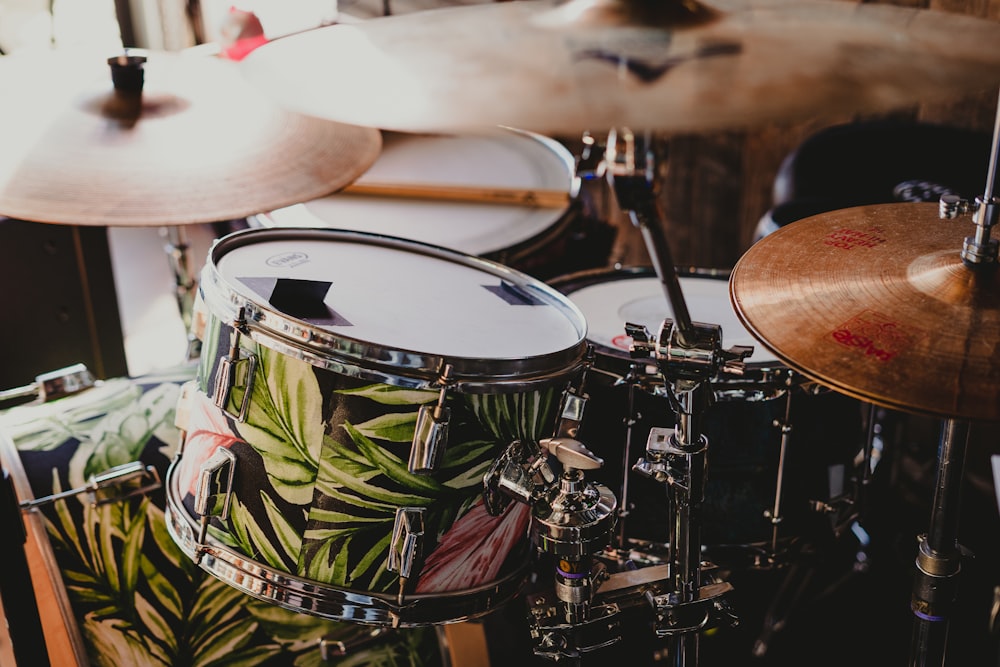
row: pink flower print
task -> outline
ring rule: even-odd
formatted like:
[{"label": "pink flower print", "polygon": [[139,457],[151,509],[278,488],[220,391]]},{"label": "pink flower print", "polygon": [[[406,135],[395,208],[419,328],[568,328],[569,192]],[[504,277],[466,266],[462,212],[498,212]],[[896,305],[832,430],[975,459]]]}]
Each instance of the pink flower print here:
[{"label": "pink flower print", "polygon": [[426,593],[470,589],[495,580],[504,562],[517,545],[527,539],[527,530],[530,519],[530,506],[520,503],[511,503],[503,514],[497,517],[490,516],[480,498],[468,512],[454,523],[445,533],[436,548],[428,555],[420,572],[415,593]]},{"label": "pink flower print", "polygon": [[193,495],[197,491],[198,477],[201,466],[207,460],[221,447],[230,448],[234,443],[243,441],[230,426],[228,419],[212,400],[200,391],[194,391],[190,397],[190,410],[181,463],[178,467],[178,487]]}]

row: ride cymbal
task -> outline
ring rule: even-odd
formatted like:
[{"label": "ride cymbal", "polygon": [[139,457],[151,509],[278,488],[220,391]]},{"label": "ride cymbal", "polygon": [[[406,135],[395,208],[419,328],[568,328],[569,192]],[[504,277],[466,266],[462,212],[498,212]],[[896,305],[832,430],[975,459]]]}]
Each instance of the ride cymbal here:
[{"label": "ride cymbal", "polygon": [[899,203],[843,209],[796,221],[761,239],[746,252],[731,273],[730,292],[735,311],[750,333],[789,366],[839,392],[892,409],[960,419],[1000,421],[1000,274],[995,266],[971,270],[961,258],[964,237],[974,235],[975,227],[969,219],[941,220],[935,203]]},{"label": "ride cymbal", "polygon": [[818,116],[896,108],[919,101],[994,88],[1000,81],[1000,23],[932,10],[825,0],[573,0],[561,4],[548,0],[524,0],[430,10],[323,27],[277,39],[253,51],[241,64],[249,80],[281,104],[315,116],[386,129],[417,132],[455,132],[503,124],[548,135],[606,131],[614,127],[680,132],[728,129]]},{"label": "ride cymbal", "polygon": [[142,67],[145,82],[140,94],[121,91],[113,83],[107,55],[57,51],[3,56],[0,60],[0,88],[5,92],[0,115],[0,215],[34,222],[115,226],[178,225],[235,219],[329,194],[353,181],[377,159],[382,142],[378,130],[307,117],[280,107],[245,82],[235,62],[202,55],[131,50],[130,54],[146,60]]}]

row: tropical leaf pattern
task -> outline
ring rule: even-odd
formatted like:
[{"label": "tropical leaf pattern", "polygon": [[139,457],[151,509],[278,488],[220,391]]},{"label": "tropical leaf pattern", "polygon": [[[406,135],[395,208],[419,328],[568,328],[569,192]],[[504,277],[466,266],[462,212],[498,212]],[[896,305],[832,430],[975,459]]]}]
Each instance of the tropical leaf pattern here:
[{"label": "tropical leaf pattern", "polygon": [[[72,496],[41,507],[56,560],[91,664],[98,667],[149,666],[235,667],[266,666],[318,667],[325,665],[425,666],[442,664],[442,654],[432,627],[385,632],[381,637],[369,640],[370,628],[296,613],[246,595],[201,570],[175,544],[167,531],[164,513],[165,496],[163,490],[94,507],[86,496]],[[182,383],[195,376],[193,367],[168,376],[113,380],[83,394],[42,406],[22,406],[0,414],[0,432],[13,439],[36,497],[83,486],[91,475],[137,460],[156,467],[162,479],[179,446],[180,434],[173,421]],[[338,661],[324,661],[318,645],[321,638],[358,646]]]},{"label": "tropical leaf pattern", "polygon": [[[482,521],[482,479],[492,462],[514,439],[533,440],[552,435],[561,384],[520,391],[468,394],[449,391],[446,404],[449,409],[448,440],[441,462],[432,474],[412,474],[406,466],[420,406],[436,403],[440,391],[371,381],[333,371],[275,351],[245,335],[238,337],[242,356],[256,360],[246,420],[232,418],[249,382],[237,382],[230,392],[229,416],[215,408],[207,398],[233,341],[233,328],[210,318],[205,339],[216,343],[203,351],[198,377],[206,412],[197,426],[205,431],[189,436],[183,459],[186,467],[189,449],[205,449],[191,460],[194,466],[212,446],[227,446],[238,458],[229,520],[212,520],[211,536],[270,566],[329,586],[394,595],[399,589],[399,575],[386,569],[397,509],[412,508],[424,511],[420,559],[434,564],[433,576],[413,584],[425,593],[461,590],[489,583],[521,569],[529,554],[526,514],[513,506],[507,510],[515,515],[496,521]],[[451,530],[452,537],[443,550],[435,552]],[[194,516],[192,496],[185,501]]]}]

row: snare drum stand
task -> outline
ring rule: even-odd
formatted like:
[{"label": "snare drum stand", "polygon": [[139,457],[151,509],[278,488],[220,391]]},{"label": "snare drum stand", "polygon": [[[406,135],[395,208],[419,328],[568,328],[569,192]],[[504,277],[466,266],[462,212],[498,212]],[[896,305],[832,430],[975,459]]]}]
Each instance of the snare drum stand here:
[{"label": "snare drum stand", "polygon": [[673,319],[665,319],[655,339],[640,325],[625,323],[626,333],[633,337],[632,357],[653,357],[667,384],[666,390],[676,416],[676,429],[653,429],[647,442],[646,457],[636,462],[635,471],[666,484],[671,525],[668,529],[669,592],[648,598],[654,613],[654,633],[670,640],[669,658],[676,667],[698,663],[698,633],[726,619],[731,625],[737,622],[723,596],[733,587],[725,582],[703,582],[701,524],[704,499],[708,441],[701,428],[703,415],[712,398],[711,380],[721,370],[739,375],[753,348],[741,345],[723,351],[719,324],[692,323],[665,237],[652,182],[655,171],[648,139],[636,137],[628,128],[610,132],[602,167],[621,207],[640,230],[652,262],[673,312]]}]

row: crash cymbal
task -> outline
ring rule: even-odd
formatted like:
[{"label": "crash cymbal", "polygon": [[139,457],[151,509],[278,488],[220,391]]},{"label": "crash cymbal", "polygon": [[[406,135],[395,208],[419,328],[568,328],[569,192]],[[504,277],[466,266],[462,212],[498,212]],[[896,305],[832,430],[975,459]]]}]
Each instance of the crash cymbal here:
[{"label": "crash cymbal", "polygon": [[843,209],[796,221],[761,239],[744,254],[732,272],[729,288],[736,313],[752,335],[793,368],[835,390],[892,409],[959,419],[1000,420],[1000,273],[995,269],[969,269],[960,257],[964,238],[976,234],[971,220],[940,220],[936,203],[899,203]]},{"label": "crash cymbal", "polygon": [[113,85],[107,55],[53,51],[0,57],[0,148],[0,215],[34,222],[115,226],[174,225],[235,219],[332,193],[355,179],[372,164],[380,152],[381,138],[379,131],[308,117],[278,106],[244,81],[236,63],[206,55],[132,51],[133,56],[147,58],[142,67],[145,83],[140,93],[123,93]]},{"label": "crash cymbal", "polygon": [[506,125],[550,135],[605,131],[615,127],[671,132],[695,132],[893,108],[923,100],[993,88],[1000,82],[1000,23],[937,11],[829,0],[594,0],[523,0],[437,9],[324,27],[276,39],[252,52],[242,63],[249,80],[282,104],[319,117],[401,131],[442,132]]}]

